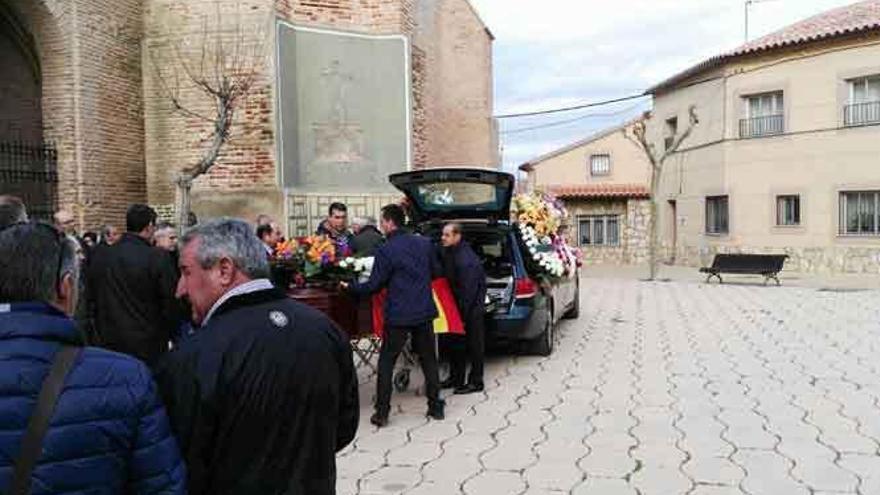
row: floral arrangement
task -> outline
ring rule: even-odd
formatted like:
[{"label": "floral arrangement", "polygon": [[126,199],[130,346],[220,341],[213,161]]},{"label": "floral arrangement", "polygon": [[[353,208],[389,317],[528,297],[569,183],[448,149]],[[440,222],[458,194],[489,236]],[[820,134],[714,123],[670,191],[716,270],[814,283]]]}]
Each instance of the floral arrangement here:
[{"label": "floral arrangement", "polygon": [[552,280],[567,276],[574,276],[580,263],[580,253],[574,248],[570,247],[564,237],[558,234],[560,227],[563,226],[568,215],[563,203],[552,195],[534,192],[534,193],[517,195],[513,200],[514,217],[522,240],[528,249],[533,264],[543,276]]},{"label": "floral arrangement", "polygon": [[344,247],[340,250],[333,240],[325,236],[309,236],[292,239],[278,243],[275,247],[272,262],[275,268],[284,271],[293,276],[292,281],[295,285],[301,286],[310,281],[333,282],[339,280],[345,280],[356,276],[365,269],[363,264],[350,257],[350,250]]}]

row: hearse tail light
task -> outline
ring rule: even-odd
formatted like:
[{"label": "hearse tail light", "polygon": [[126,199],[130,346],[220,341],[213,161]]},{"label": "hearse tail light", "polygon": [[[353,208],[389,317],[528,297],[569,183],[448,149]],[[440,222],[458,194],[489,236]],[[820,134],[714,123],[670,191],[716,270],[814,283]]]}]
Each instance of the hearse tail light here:
[{"label": "hearse tail light", "polygon": [[536,296],[538,288],[537,284],[531,278],[517,278],[515,286],[515,299],[526,299]]}]

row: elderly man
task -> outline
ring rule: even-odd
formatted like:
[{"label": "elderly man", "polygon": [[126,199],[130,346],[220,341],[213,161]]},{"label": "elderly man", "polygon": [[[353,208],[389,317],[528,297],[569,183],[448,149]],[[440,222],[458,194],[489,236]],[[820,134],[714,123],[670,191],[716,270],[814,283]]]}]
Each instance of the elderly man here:
[{"label": "elderly man", "polygon": [[443,400],[439,396],[439,376],[432,322],[438,315],[432,292],[432,277],[440,271],[433,245],[426,238],[403,232],[401,228],[405,220],[405,213],[399,205],[383,206],[381,226],[388,239],[375,253],[375,262],[368,281],[364,283],[342,284],[342,288],[363,295],[375,293],[387,287],[388,292],[384,308],[385,325],[378,367],[376,409],[371,421],[377,428],[388,425],[389,418],[393,368],[409,336],[419,357],[426,383],[426,394],[428,401],[427,416],[440,421],[445,417]]},{"label": "elderly man", "polygon": [[3,415],[3,434],[0,439],[0,493],[13,494],[25,493],[58,494],[87,493],[99,495],[136,494],[185,494],[185,471],[163,407],[148,369],[136,359],[96,348],[84,347],[70,317],[76,304],[78,269],[74,241],[46,224],[25,223],[9,226],[0,231],[0,389],[0,409]]},{"label": "elderly man", "polygon": [[176,292],[191,301],[193,322],[202,326],[182,346],[165,357],[158,370],[157,378],[190,472],[190,495],[255,494],[335,494],[335,454],[355,437],[359,415],[357,383],[350,345],[346,336],[322,313],[288,298],[268,281],[268,266],[262,246],[246,221],[221,218],[195,227],[183,236],[180,264],[182,275]]},{"label": "elderly man", "polygon": [[351,248],[355,256],[362,257],[366,257],[373,256],[375,249],[384,242],[384,238],[382,234],[376,226],[376,219],[364,216],[353,219],[352,224],[352,229],[355,234],[351,242]]},{"label": "elderly man", "polygon": [[[485,344],[484,329],[486,286],[486,276],[482,262],[467,242],[462,239],[462,225],[457,223],[448,223],[443,228],[441,238],[443,271],[450,284],[465,327],[465,349],[461,349],[461,342],[454,342],[451,363],[451,374],[449,379],[443,382],[442,388],[454,388],[455,394],[469,394],[484,391],[483,377]],[[470,361],[470,372],[465,383],[467,361]],[[447,337],[458,340],[462,338],[456,335]]]},{"label": "elderly man", "polygon": [[174,295],[177,282],[177,274],[170,256],[152,245],[157,215],[153,209],[145,205],[131,205],[126,214],[127,231],[116,244],[96,250],[90,263],[87,283],[88,307],[98,337],[106,348],[138,357],[150,365],[154,364],[160,355],[167,351],[171,333],[174,329],[178,328],[183,317]]},{"label": "elderly man", "polygon": [[176,228],[171,224],[167,222],[161,222],[156,226],[156,230],[153,238],[155,246],[165,251],[172,253],[177,252],[177,245],[178,237]]},{"label": "elderly man", "polygon": [[75,228],[76,230],[75,218],[72,212],[68,210],[61,210],[56,212],[54,216],[55,226],[58,230],[66,234],[76,236]]},{"label": "elderly man", "polygon": [[0,229],[10,225],[23,222],[27,222],[28,218],[25,206],[21,199],[15,196],[4,195],[0,195]]}]

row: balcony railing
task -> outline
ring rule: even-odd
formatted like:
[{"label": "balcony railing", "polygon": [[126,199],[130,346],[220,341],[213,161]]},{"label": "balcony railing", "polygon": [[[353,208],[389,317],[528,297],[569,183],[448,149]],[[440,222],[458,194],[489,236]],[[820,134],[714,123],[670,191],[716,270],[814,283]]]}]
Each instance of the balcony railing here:
[{"label": "balcony railing", "polygon": [[844,106],[844,122],[846,126],[859,126],[880,123],[880,101],[851,104]]},{"label": "balcony railing", "polygon": [[782,134],[784,131],[784,115],[772,115],[740,120],[739,131],[740,138],[749,138]]}]

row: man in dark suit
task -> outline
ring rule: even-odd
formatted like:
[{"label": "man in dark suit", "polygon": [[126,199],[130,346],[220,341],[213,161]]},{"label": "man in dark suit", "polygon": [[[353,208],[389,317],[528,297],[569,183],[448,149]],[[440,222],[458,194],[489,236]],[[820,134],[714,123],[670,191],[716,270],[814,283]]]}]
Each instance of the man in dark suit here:
[{"label": "man in dark suit", "polygon": [[433,296],[431,283],[434,274],[439,274],[440,268],[433,245],[427,238],[403,232],[401,228],[405,221],[405,214],[401,206],[392,204],[383,207],[380,225],[388,240],[375,251],[375,260],[369,280],[365,283],[341,284],[356,294],[372,294],[386,287],[388,291],[384,309],[385,326],[379,360],[376,407],[371,423],[380,427],[387,425],[390,408],[393,369],[407,339],[411,337],[425,376],[428,405],[427,416],[437,420],[444,419],[444,403],[439,396],[439,376],[432,322],[438,315]]},{"label": "man in dark suit", "polygon": [[311,494],[334,495],[336,479],[335,454],[354,439],[359,419],[358,389],[350,344],[346,336],[321,312],[291,300],[268,281],[269,269],[262,246],[246,221],[222,219],[201,224],[183,236],[180,265],[182,273],[177,294],[190,300],[193,320],[201,328],[163,359],[157,370],[157,379],[188,468],[190,495]]},{"label": "man in dark suit", "polygon": [[[449,223],[444,226],[441,237],[443,273],[449,282],[465,327],[465,336],[448,336],[456,340],[464,340],[464,342],[454,342],[451,363],[451,374],[449,379],[442,384],[443,388],[454,388],[455,394],[467,394],[484,391],[483,379],[485,346],[484,329],[486,286],[486,275],[481,260],[467,242],[462,239],[462,225],[457,223]],[[470,362],[470,372],[465,383],[467,362]]]},{"label": "man in dark suit", "polygon": [[136,204],[129,208],[126,215],[126,231],[117,243],[96,249],[88,268],[86,291],[88,299],[88,314],[103,347],[137,357],[149,365],[154,365],[159,356],[167,351],[171,333],[178,328],[183,316],[174,294],[178,276],[171,257],[167,252],[152,245],[158,215],[150,206]]},{"label": "man in dark suit", "polygon": [[376,248],[384,242],[384,237],[377,227],[375,219],[370,217],[357,217],[352,222],[352,227],[354,234],[351,244],[351,248],[355,256],[360,257],[369,257],[373,256]]}]

